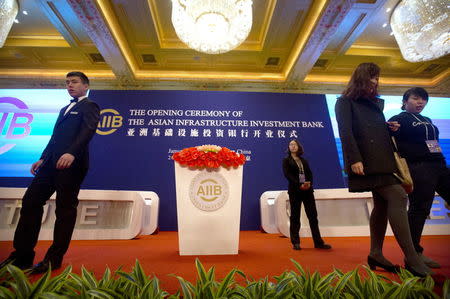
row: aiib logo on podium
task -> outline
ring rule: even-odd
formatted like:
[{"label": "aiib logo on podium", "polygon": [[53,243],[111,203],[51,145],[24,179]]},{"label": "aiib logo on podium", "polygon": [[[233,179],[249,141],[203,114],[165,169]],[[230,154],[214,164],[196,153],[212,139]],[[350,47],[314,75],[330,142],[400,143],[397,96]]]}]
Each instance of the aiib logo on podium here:
[{"label": "aiib logo on podium", "polygon": [[103,109],[100,113],[100,120],[97,128],[96,133],[100,135],[108,135],[113,133],[119,128],[123,125],[123,118],[117,110],[113,109]]},{"label": "aiib logo on podium", "polygon": [[228,199],[229,195],[229,188],[228,183],[224,177],[218,172],[212,171],[202,172],[195,176],[191,182],[189,190],[190,192],[190,199],[193,204],[199,209],[205,211],[214,211],[219,209],[224,206]]}]

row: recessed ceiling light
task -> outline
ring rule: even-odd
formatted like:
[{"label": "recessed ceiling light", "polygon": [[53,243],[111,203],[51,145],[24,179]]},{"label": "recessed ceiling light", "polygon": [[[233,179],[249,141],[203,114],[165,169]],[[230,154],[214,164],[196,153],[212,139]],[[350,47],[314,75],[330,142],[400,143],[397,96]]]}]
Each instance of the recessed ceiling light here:
[{"label": "recessed ceiling light", "polygon": [[382,26],[383,28],[387,27],[387,23],[384,23]]},{"label": "recessed ceiling light", "polygon": [[18,23],[20,22],[16,19],[15,18],[14,23]]},{"label": "recessed ceiling light", "polygon": [[386,11],[386,12],[390,12],[391,10],[391,8],[387,8]]},{"label": "recessed ceiling light", "polygon": [[25,10],[24,10],[22,12],[24,15],[28,15],[28,12]]},{"label": "recessed ceiling light", "polygon": [[391,36],[395,34],[391,31],[390,34]]}]

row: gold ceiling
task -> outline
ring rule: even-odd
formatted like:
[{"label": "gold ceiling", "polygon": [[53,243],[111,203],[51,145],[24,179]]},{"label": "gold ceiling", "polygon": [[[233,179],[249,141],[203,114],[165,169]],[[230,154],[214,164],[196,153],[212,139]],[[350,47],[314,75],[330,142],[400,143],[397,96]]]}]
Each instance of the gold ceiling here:
[{"label": "gold ceiling", "polygon": [[0,88],[62,88],[64,75],[71,70],[83,70],[92,80],[91,89],[155,89],[252,91],[318,93],[340,93],[347,82],[354,68],[361,62],[375,62],[382,67],[381,84],[383,94],[402,94],[409,86],[424,86],[433,96],[449,96],[450,86],[450,56],[427,62],[411,63],[404,60],[389,27],[390,11],[399,0],[328,0],[253,0],[254,23],[248,38],[241,46],[230,52],[218,55],[203,54],[187,48],[177,37],[171,22],[171,0],[19,0],[20,12],[5,44],[0,50]]}]

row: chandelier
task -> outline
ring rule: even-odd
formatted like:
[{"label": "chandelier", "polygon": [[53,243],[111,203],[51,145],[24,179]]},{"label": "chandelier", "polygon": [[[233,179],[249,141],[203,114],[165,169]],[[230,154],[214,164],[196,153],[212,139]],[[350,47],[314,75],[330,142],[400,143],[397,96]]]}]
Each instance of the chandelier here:
[{"label": "chandelier", "polygon": [[16,1],[17,0],[0,0],[0,49],[4,44],[11,28],[16,17],[18,12],[18,5]]},{"label": "chandelier", "polygon": [[181,41],[191,48],[198,51],[210,54],[216,54],[228,52],[241,44],[247,37],[250,31],[252,24],[252,0],[172,0],[172,22],[177,35]]},{"label": "chandelier", "polygon": [[394,35],[403,56],[407,61],[414,62],[432,60],[446,55],[450,53],[450,9],[448,0],[403,0],[397,5],[392,14],[390,24]]}]

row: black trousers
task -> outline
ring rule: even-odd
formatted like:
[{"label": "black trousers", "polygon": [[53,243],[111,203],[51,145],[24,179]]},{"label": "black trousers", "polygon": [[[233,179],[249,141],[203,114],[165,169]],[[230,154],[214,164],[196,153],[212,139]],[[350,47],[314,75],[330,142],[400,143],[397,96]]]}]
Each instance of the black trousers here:
[{"label": "black trousers", "polygon": [[78,196],[81,184],[87,172],[85,168],[72,167],[64,170],[58,170],[47,165],[41,167],[28,188],[23,198],[19,221],[15,232],[13,244],[15,252],[11,255],[18,259],[29,260],[34,258],[34,249],[36,245],[41,227],[43,212],[43,207],[54,192],[56,191],[56,220],[54,226],[53,242],[51,246],[48,250],[44,259],[55,265],[61,264],[63,257],[67,250],[71,239],[77,216]]},{"label": "black trousers", "polygon": [[450,203],[450,169],[447,168],[444,161],[424,161],[422,162],[418,162],[408,163],[414,186],[414,190],[409,196],[409,200],[408,219],[410,227],[412,240],[416,251],[420,253],[423,252],[423,247],[421,247],[420,242],[421,237],[426,220],[430,212],[436,191],[447,203]]},{"label": "black trousers", "polygon": [[299,191],[297,192],[289,192],[290,210],[290,237],[292,244],[300,244],[299,232],[301,225],[300,220],[301,210],[301,206],[303,202],[306,214],[308,218],[311,231],[313,239],[315,246],[325,244],[321,237],[319,228],[318,223],[318,216],[315,201],[314,195],[312,191]]}]

